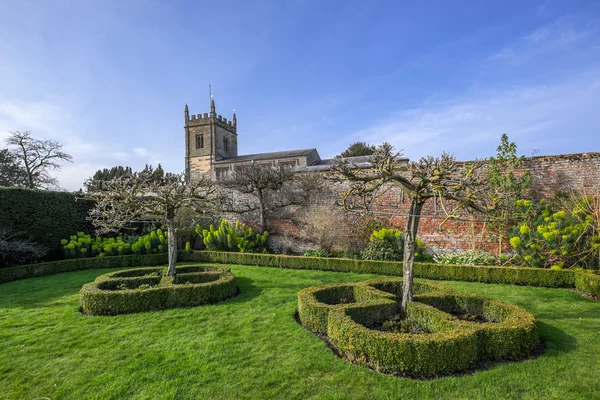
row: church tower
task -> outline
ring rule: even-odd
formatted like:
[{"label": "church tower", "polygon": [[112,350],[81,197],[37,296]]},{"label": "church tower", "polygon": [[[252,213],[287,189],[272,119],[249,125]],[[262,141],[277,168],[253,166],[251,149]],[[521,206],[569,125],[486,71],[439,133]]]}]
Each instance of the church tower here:
[{"label": "church tower", "polygon": [[199,114],[190,116],[188,109],[188,105],[185,106],[185,144],[186,148],[185,163],[186,171],[192,176],[207,173],[214,175],[214,169],[213,164],[218,161],[224,160],[238,155],[237,140],[237,119],[234,111],[233,118],[230,122],[221,116],[216,114],[214,100],[211,100],[211,106],[210,113]]}]

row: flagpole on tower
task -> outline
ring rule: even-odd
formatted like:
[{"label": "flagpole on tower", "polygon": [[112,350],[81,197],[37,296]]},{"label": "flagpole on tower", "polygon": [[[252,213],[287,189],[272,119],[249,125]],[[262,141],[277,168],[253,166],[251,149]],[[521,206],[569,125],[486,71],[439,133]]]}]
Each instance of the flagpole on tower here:
[{"label": "flagpole on tower", "polygon": [[212,93],[211,84],[209,84],[209,107],[210,107],[212,99]]}]

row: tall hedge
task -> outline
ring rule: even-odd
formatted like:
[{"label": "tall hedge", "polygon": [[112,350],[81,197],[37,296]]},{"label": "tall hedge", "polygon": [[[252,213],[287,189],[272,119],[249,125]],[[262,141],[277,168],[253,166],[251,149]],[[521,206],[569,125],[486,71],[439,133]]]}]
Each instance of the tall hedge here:
[{"label": "tall hedge", "polygon": [[81,199],[77,199],[77,193],[36,190],[20,188],[12,188],[0,187],[0,227],[4,227],[25,237],[31,237],[49,251],[44,260],[51,260],[61,258],[62,252],[60,241],[79,231],[92,232],[94,227],[86,219],[88,211],[92,206],[91,202]]}]

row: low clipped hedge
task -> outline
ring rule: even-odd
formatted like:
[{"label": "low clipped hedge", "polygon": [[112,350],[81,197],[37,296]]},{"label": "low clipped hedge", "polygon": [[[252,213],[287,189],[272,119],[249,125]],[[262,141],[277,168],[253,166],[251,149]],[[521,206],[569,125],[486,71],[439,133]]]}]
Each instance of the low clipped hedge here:
[{"label": "low clipped hedge", "polygon": [[589,272],[582,272],[575,275],[575,288],[584,293],[588,295],[597,299],[600,299],[600,275]]},{"label": "low clipped hedge", "polygon": [[[415,301],[408,304],[406,317],[424,328],[427,333],[415,334],[399,333],[377,330],[369,327],[389,319],[398,313],[401,300],[401,279],[382,279],[354,284],[326,285],[304,289],[298,295],[299,316],[302,323],[312,331],[326,335],[339,354],[353,362],[373,368],[381,372],[414,377],[427,378],[454,373],[474,368],[482,361],[513,360],[526,358],[540,341],[535,318],[525,310],[510,304],[477,296],[463,295],[444,285],[415,282]],[[481,323],[460,320],[449,313],[464,313],[480,315],[490,322]]]},{"label": "low clipped hedge", "polygon": [[[576,279],[580,274],[589,274],[596,277],[600,275],[570,270],[558,270],[522,267],[476,266],[455,265],[415,262],[414,277],[437,280],[450,280],[502,284],[508,284],[557,288],[574,288]],[[267,254],[238,253],[206,251],[182,252],[180,258],[187,261],[196,261],[231,264],[251,265],[295,269],[304,269],[343,272],[365,273],[398,276],[402,276],[402,262],[364,260],[333,258],[324,258]],[[587,293],[587,286],[582,283],[578,289]]]},{"label": "low clipped hedge", "polygon": [[166,276],[167,268],[142,268],[110,273],[99,276],[94,282],[84,285],[80,292],[81,311],[89,315],[113,315],[140,312],[159,309],[194,306],[222,301],[235,296],[238,290],[235,277],[228,268],[208,266],[181,266],[176,268],[176,273],[174,277]]},{"label": "low clipped hedge", "polygon": [[134,255],[107,257],[101,257],[74,259],[35,264],[26,265],[4,269],[0,269],[0,284],[16,280],[49,275],[66,272],[92,269],[109,268],[123,268],[145,266],[154,266],[168,263],[168,256],[165,252],[160,254],[144,255]]},{"label": "low clipped hedge", "polygon": [[[591,272],[568,270],[557,270],[520,267],[474,266],[452,265],[416,262],[415,267],[415,277],[437,280],[449,280],[521,285],[557,288],[575,288],[588,295],[598,298],[600,294],[599,283],[600,275]],[[305,257],[269,254],[242,253],[207,251],[181,251],[178,256],[180,261],[262,266],[268,267],[362,273],[402,276],[402,262],[379,261],[331,258]],[[28,265],[4,269],[0,269],[0,284],[14,280],[80,270],[102,268],[122,268],[165,264],[168,262],[167,253],[163,254],[86,258]]]}]

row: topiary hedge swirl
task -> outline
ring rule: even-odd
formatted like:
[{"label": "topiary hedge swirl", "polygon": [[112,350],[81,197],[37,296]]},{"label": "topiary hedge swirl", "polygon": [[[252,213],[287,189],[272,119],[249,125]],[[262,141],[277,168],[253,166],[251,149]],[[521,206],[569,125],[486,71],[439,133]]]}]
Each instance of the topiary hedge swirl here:
[{"label": "topiary hedge swirl", "polygon": [[[301,322],[312,331],[326,335],[339,354],[353,362],[373,368],[381,372],[404,376],[427,378],[454,373],[474,368],[482,361],[513,360],[528,357],[539,342],[538,330],[535,319],[530,313],[514,305],[481,297],[461,294],[444,285],[415,282],[415,301],[408,305],[405,319],[419,327],[426,333],[396,333],[373,328],[395,317],[399,312],[402,279],[381,279],[354,284],[326,285],[304,289],[298,294],[298,309]],[[482,323],[459,319],[454,315],[474,315],[486,321]]]},{"label": "topiary hedge swirl", "polygon": [[166,276],[167,268],[141,268],[109,273],[97,277],[95,281],[84,285],[80,292],[81,311],[89,315],[113,315],[179,307],[194,306],[222,301],[235,296],[238,290],[235,277],[228,268],[193,265],[191,266],[178,266],[174,277]]}]

